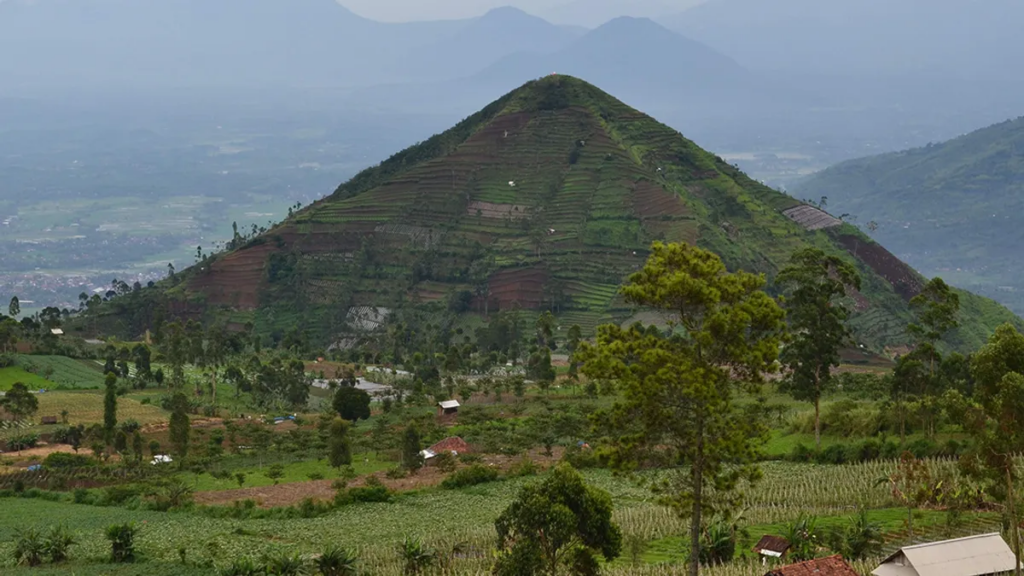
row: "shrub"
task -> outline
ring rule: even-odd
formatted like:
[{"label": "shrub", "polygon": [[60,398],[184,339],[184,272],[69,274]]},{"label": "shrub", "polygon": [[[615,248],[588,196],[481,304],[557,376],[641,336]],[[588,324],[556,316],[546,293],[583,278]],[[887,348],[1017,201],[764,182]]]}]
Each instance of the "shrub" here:
[{"label": "shrub", "polygon": [[815,459],[815,450],[801,443],[795,446],[791,452],[790,457],[791,460],[797,462],[809,462]]},{"label": "shrub", "polygon": [[106,531],[106,537],[111,543],[111,559],[113,563],[130,563],[135,561],[135,540],[137,533],[137,529],[134,523],[110,525]]},{"label": "shrub", "polygon": [[9,450],[17,451],[34,448],[37,444],[39,440],[38,434],[28,433],[10,437],[7,442]]},{"label": "shrub", "polygon": [[56,452],[48,455],[43,462],[44,467],[49,468],[84,468],[97,466],[98,462],[93,458],[83,454],[76,454]]},{"label": "shrub", "polygon": [[880,457],[882,450],[882,444],[878,440],[872,439],[868,439],[861,443],[856,448],[856,461],[865,462],[876,460]]},{"label": "shrub", "polygon": [[13,553],[15,561],[19,564],[23,564],[32,567],[39,566],[43,561],[43,557],[46,551],[46,544],[40,532],[33,528],[16,532],[16,541]]},{"label": "shrub", "polygon": [[221,576],[263,576],[267,573],[264,568],[258,565],[250,558],[245,558],[235,559],[232,564],[220,572]]},{"label": "shrub", "polygon": [[68,559],[70,549],[76,542],[74,536],[63,526],[56,526],[52,528],[45,541],[45,551],[47,555],[52,563],[62,563]]},{"label": "shrub", "polygon": [[593,449],[580,447],[579,445],[573,445],[566,449],[562,459],[578,470],[590,468],[599,468],[603,466],[602,460],[597,452]]},{"label": "shrub", "polygon": [[400,467],[396,467],[388,470],[385,472],[385,476],[390,479],[399,479],[406,478],[408,474],[406,470]]},{"label": "shrub", "polygon": [[540,468],[532,459],[524,458],[511,467],[507,473],[507,477],[512,478],[530,476],[534,476],[540,472]]},{"label": "shrub", "polygon": [[848,461],[847,454],[847,450],[845,446],[841,444],[833,444],[828,446],[819,453],[816,459],[818,463],[827,464],[843,464]]},{"label": "shrub", "polygon": [[357,572],[356,566],[357,562],[357,557],[354,553],[340,548],[333,547],[326,550],[316,561],[316,565],[317,569],[322,576],[354,576]]},{"label": "shrub", "polygon": [[391,491],[385,486],[380,485],[376,486],[367,486],[351,488],[347,491],[348,497],[350,502],[389,502],[392,496]]},{"label": "shrub", "polygon": [[494,468],[480,464],[476,464],[450,474],[441,484],[441,487],[445,489],[455,489],[494,481],[498,479],[499,475],[498,471]]},{"label": "shrub", "polygon": [[443,452],[436,455],[433,459],[433,463],[441,472],[450,473],[456,469],[457,462],[455,456],[448,452]]},{"label": "shrub", "polygon": [[927,458],[936,455],[938,448],[937,444],[933,441],[926,439],[919,439],[909,443],[905,449],[917,458]]}]

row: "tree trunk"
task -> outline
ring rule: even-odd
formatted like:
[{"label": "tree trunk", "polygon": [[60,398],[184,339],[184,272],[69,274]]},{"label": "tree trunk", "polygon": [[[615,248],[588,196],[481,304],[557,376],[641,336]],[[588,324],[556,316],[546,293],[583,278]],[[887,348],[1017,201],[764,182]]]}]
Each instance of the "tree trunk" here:
[{"label": "tree trunk", "polygon": [[702,520],[702,495],[703,473],[703,446],[704,442],[702,426],[698,423],[698,435],[697,456],[693,464],[691,475],[692,480],[693,500],[691,513],[690,540],[691,550],[688,571],[689,576],[698,576],[700,565],[699,555]]},{"label": "tree trunk", "polygon": [[821,393],[820,388],[820,373],[821,367],[820,365],[816,367],[814,384],[815,392],[814,404],[815,412],[815,419],[814,423],[816,451],[820,453],[820,397]]},{"label": "tree trunk", "polygon": [[815,414],[815,420],[814,424],[815,428],[815,437],[816,451],[820,452],[820,446],[821,442],[820,435],[820,398],[816,397],[814,402]]},{"label": "tree trunk", "polygon": [[1005,468],[1008,493],[1008,508],[1011,524],[1011,532],[1013,540],[1013,547],[1015,559],[1015,563],[1014,572],[1015,576],[1021,576],[1021,550],[1019,528],[1019,523],[1017,518],[1016,509],[1015,494],[1013,488],[1013,481],[1010,467],[1014,462],[1010,458],[1009,465]]}]

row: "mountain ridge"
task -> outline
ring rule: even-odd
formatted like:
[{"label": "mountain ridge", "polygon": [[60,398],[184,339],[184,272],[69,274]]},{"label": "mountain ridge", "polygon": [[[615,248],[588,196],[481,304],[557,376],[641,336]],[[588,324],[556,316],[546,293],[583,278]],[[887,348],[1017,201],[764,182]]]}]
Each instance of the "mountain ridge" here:
[{"label": "mountain ridge", "polygon": [[944,276],[952,284],[980,292],[1002,302],[1019,313],[1024,313],[1024,285],[1014,273],[1024,264],[1018,247],[1024,240],[1019,215],[1024,204],[1024,116],[978,130],[948,141],[909,150],[852,160],[829,168],[798,183],[793,189],[798,195],[812,197],[828,196],[829,205],[836,210],[857,215],[862,222],[874,221],[878,226],[873,235],[928,273]]}]

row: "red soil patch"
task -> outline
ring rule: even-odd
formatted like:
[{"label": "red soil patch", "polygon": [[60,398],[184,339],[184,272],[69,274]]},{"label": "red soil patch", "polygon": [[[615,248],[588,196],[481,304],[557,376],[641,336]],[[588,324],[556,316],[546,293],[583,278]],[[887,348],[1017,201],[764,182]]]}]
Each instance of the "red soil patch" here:
[{"label": "red soil patch", "polygon": [[540,308],[544,300],[544,292],[543,288],[549,277],[548,271],[540,268],[526,268],[499,271],[490,277],[489,282],[491,309],[496,310],[511,309],[516,302],[521,308],[528,309]]},{"label": "red soil patch", "polygon": [[900,260],[879,244],[861,239],[851,235],[839,235],[838,240],[850,253],[867,265],[891,284],[896,292],[904,299],[908,301],[917,295],[923,289],[923,285],[918,275],[911,267]]},{"label": "red soil patch", "polygon": [[189,289],[205,293],[208,304],[234,307],[243,310],[252,310],[258,307],[258,293],[264,282],[264,269],[269,254],[277,250],[274,244],[266,243],[233,252],[219,259],[191,280]]},{"label": "red soil patch", "polygon": [[648,180],[642,180],[635,185],[632,196],[634,211],[641,219],[646,219],[666,217],[679,217],[687,215],[689,211],[681,199],[676,195],[667,191],[663,188]]}]

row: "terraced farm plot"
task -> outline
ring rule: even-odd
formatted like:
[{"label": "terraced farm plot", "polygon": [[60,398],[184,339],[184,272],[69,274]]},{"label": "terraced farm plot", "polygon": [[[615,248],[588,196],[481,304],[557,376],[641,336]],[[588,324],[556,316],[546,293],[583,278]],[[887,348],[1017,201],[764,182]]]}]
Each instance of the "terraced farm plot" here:
[{"label": "terraced farm plot", "polygon": [[[104,419],[103,394],[97,391],[58,391],[38,394],[39,406],[36,416],[59,416],[65,409],[68,413],[68,419],[70,424],[86,424],[101,423]],[[166,421],[169,414],[156,406],[142,404],[138,401],[123,397],[118,399],[118,409],[117,416],[119,421],[133,419],[144,425]]]},{"label": "terraced farm plot", "polygon": [[99,388],[104,385],[104,377],[101,368],[97,367],[95,363],[87,360],[77,360],[62,356],[39,356],[19,355],[17,364],[23,368],[31,369],[33,373],[44,375],[47,380],[60,387],[86,389]]}]

